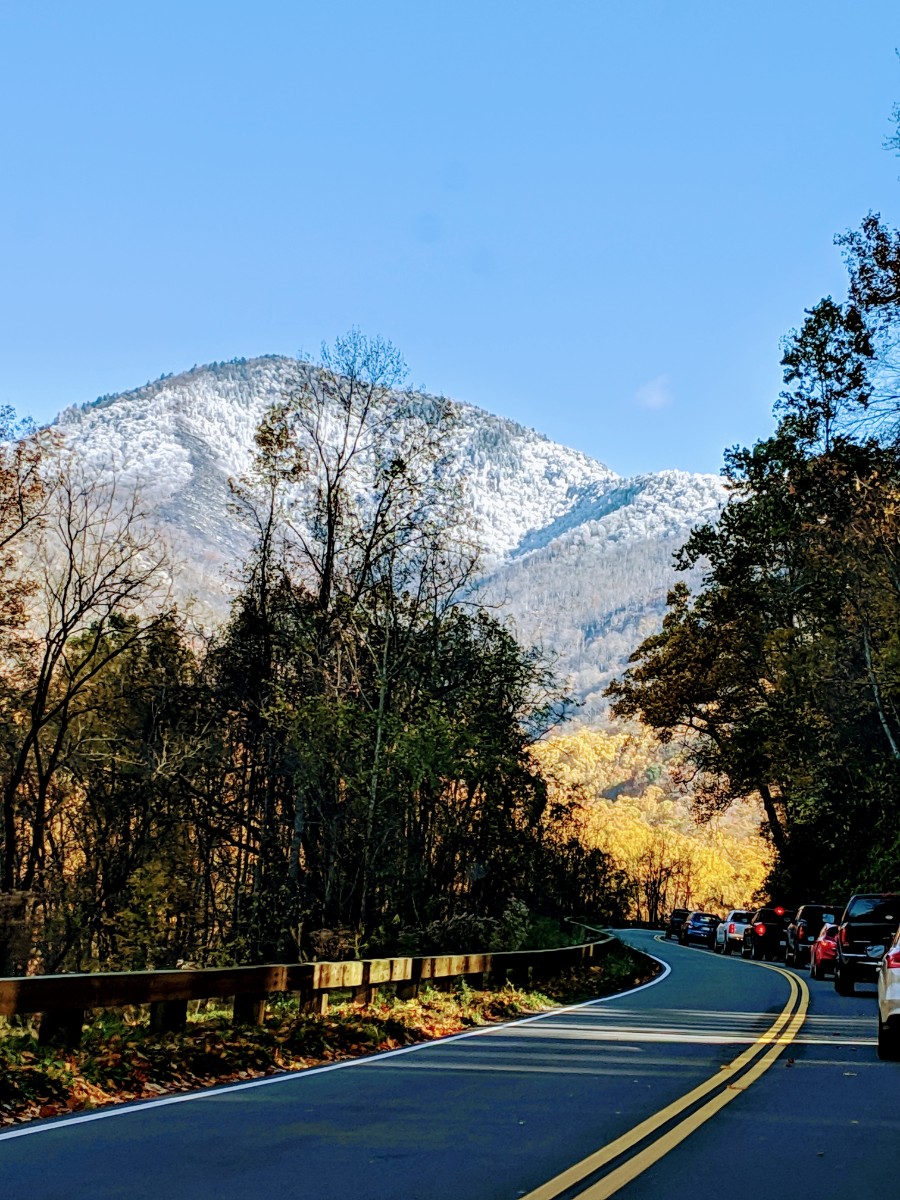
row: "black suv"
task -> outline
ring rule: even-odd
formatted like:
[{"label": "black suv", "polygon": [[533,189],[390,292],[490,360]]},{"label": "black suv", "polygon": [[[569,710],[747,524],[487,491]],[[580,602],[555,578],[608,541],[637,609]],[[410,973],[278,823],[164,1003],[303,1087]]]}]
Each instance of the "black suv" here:
[{"label": "black suv", "polygon": [[744,939],[741,951],[743,957],[751,957],[755,959],[784,959],[787,944],[785,927],[790,917],[782,906],[761,908],[755,912],[744,930]]},{"label": "black suv", "polygon": [[788,965],[804,966],[809,963],[811,945],[821,931],[823,925],[835,923],[844,909],[844,904],[806,903],[799,908],[794,918],[787,927],[786,934],[787,941],[785,961]]},{"label": "black suv", "polygon": [[834,986],[837,993],[846,996],[854,994],[856,982],[862,981],[875,982],[881,959],[900,925],[900,895],[889,893],[875,894],[857,894],[851,897],[840,922],[836,946],[837,954],[835,963]]},{"label": "black suv", "polygon": [[671,937],[679,938],[682,926],[690,911],[685,908],[674,908],[670,916],[666,927],[665,936],[667,939]]}]

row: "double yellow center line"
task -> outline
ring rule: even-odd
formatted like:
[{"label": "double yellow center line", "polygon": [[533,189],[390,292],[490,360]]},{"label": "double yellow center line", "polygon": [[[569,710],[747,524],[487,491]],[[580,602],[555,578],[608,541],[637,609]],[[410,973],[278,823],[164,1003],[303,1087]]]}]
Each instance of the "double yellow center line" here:
[{"label": "double yellow center line", "polygon": [[[781,968],[759,963],[781,974],[789,981],[790,995],[785,1007],[767,1031],[728,1065],[694,1089],[643,1121],[621,1136],[526,1195],[521,1200],[554,1200],[649,1138],[689,1109],[687,1115],[602,1178],[577,1193],[578,1200],[606,1200],[659,1160],[764,1074],[796,1036],[804,1022],[809,1003],[809,990],[804,980]],[[695,1108],[706,1095],[711,1097]]]}]

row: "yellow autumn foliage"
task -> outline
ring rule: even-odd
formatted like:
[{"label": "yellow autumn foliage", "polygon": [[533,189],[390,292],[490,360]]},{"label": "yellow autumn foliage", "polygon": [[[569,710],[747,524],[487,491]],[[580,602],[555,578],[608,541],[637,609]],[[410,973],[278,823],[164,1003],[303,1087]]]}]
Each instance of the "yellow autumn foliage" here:
[{"label": "yellow autumn foliage", "polygon": [[661,747],[649,731],[583,728],[539,742],[532,750],[550,787],[551,799],[576,801],[571,827],[587,845],[607,852],[635,883],[634,917],[654,921],[677,904],[724,913],[729,908],[751,903],[771,865],[770,851],[759,831],[761,812],[755,803],[744,801],[701,825],[693,818],[689,788],[678,777],[678,754],[670,747]]}]

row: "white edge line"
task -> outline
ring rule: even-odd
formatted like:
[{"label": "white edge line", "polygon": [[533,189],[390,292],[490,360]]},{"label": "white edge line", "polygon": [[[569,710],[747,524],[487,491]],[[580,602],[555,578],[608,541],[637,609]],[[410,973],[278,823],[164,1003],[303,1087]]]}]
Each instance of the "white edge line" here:
[{"label": "white edge line", "polygon": [[524,1018],[492,1024],[411,1045],[326,1065],[299,1069],[240,1083],[214,1086],[198,1091],[178,1094],[113,1106],[92,1112],[48,1120],[42,1123],[23,1126],[0,1132],[0,1141],[49,1132],[62,1128],[109,1118],[126,1116],[134,1113],[185,1102],[214,1098],[222,1095],[285,1082],[296,1082],[311,1076],[348,1068],[377,1064],[387,1059],[444,1044],[546,1019],[629,996],[662,982],[672,972],[669,964],[641,949],[644,955],[665,968],[655,978],[634,988],[577,1004],[566,1006]]}]

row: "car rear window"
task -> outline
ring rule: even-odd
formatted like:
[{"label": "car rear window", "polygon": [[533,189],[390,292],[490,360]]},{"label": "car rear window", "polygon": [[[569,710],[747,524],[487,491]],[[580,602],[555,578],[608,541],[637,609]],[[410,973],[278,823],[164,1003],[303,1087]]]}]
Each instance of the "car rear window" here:
[{"label": "car rear window", "polygon": [[855,898],[850,904],[847,916],[852,919],[868,918],[874,921],[900,921],[900,897],[892,896],[861,896]]},{"label": "car rear window", "polygon": [[693,918],[693,922],[699,924],[709,924],[718,923],[718,918],[714,916],[703,914],[698,914]]},{"label": "car rear window", "polygon": [[747,923],[750,919],[751,914],[745,911],[736,911],[731,914],[730,921]]},{"label": "car rear window", "polygon": [[798,920],[804,920],[809,924],[833,923],[843,911],[843,906],[836,906],[810,905],[803,908],[798,914]]}]

